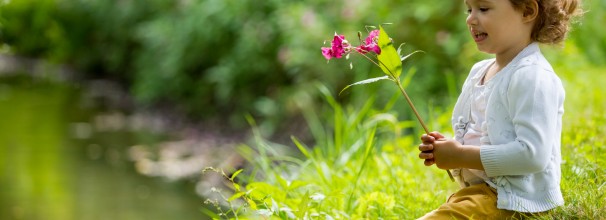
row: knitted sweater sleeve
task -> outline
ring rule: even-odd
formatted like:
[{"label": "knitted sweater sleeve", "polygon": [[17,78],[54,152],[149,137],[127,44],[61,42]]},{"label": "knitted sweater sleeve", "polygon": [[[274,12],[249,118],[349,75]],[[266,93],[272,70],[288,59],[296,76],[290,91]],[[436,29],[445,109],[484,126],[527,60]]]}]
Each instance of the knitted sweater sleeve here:
[{"label": "knitted sweater sleeve", "polygon": [[507,104],[506,108],[507,114],[503,116],[510,120],[513,125],[513,132],[516,138],[509,142],[498,145],[486,145],[481,148],[481,159],[488,176],[521,175],[539,172],[545,169],[549,162],[556,139],[557,126],[559,106],[559,100],[564,94],[558,77],[550,70],[537,65],[523,66],[514,71],[505,97]]}]

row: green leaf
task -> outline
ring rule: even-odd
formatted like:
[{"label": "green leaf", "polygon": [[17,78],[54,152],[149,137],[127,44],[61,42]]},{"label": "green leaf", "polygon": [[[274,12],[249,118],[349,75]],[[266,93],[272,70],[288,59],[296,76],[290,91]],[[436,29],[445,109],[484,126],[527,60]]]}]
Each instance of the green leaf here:
[{"label": "green leaf", "polygon": [[341,94],[341,93],[350,87],[356,85],[366,84],[373,83],[378,81],[387,79],[391,80],[390,76],[384,76],[380,77],[372,78],[360,81],[357,82],[352,84],[348,85],[341,90],[339,94],[340,96]]},{"label": "green leaf", "polygon": [[384,30],[382,26],[380,26],[380,31],[379,35],[378,44],[381,50],[381,54],[377,56],[379,62],[379,66],[386,75],[391,76],[395,80],[399,79],[399,77],[402,71],[402,62],[399,55],[392,42],[391,39]]},{"label": "green leaf", "polygon": [[291,190],[299,188],[303,186],[307,185],[307,183],[303,181],[297,180],[295,180],[291,182],[290,183],[288,187],[288,190]]},{"label": "green leaf", "polygon": [[401,59],[402,62],[412,55],[419,52],[424,52],[420,50],[417,50],[405,56],[402,56]]},{"label": "green leaf", "polygon": [[277,202],[272,198],[271,201],[272,206],[271,210],[274,212],[279,212],[279,210],[280,210]]},{"label": "green leaf", "polygon": [[304,219],[305,214],[307,213],[310,207],[310,200],[309,191],[306,191],[306,192],[303,197],[300,197],[301,199],[298,205],[298,211],[296,211],[296,216],[300,219]]},{"label": "green leaf", "polygon": [[252,210],[257,210],[258,208],[257,209],[257,204],[251,199],[246,198],[245,201],[246,199],[246,201],[250,206]]},{"label": "green leaf", "polygon": [[202,213],[207,215],[209,217],[213,219],[219,219],[222,217],[218,215],[215,212],[215,211],[210,210],[204,207],[201,207],[201,211]]},{"label": "green leaf", "polygon": [[230,202],[238,198],[239,198],[245,194],[245,192],[239,192],[235,194],[230,197],[227,201]]},{"label": "green leaf", "polygon": [[311,159],[311,155],[307,150],[307,149],[296,137],[292,136],[291,136],[291,140],[295,143],[296,147],[303,153],[305,157]]},{"label": "green leaf", "polygon": [[238,170],[232,174],[232,175],[230,179],[232,180],[236,179],[234,178],[244,170],[242,169],[240,169]]}]

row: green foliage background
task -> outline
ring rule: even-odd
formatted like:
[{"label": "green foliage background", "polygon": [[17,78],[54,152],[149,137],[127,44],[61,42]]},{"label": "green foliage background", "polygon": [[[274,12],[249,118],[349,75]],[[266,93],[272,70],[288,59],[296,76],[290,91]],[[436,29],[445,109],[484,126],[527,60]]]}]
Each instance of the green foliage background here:
[{"label": "green foliage background", "polygon": [[[453,81],[466,72],[467,61],[462,63],[457,58],[463,45],[468,41],[463,21],[464,11],[461,2],[436,0],[424,1],[328,1],[324,0],[302,1],[203,0],[195,1],[152,0],[104,1],[46,0],[6,1],[1,7],[0,40],[11,53],[42,58],[72,65],[87,78],[109,78],[123,82],[141,104],[171,103],[194,118],[211,118],[227,112],[233,113],[232,126],[248,126],[240,115],[247,113],[270,120],[272,125],[300,111],[297,106],[307,106],[316,104],[319,96],[314,84],[321,81],[334,92],[353,81],[381,74],[368,63],[355,61],[355,68],[348,71],[346,60],[327,63],[320,54],[319,48],[336,32],[347,35],[350,41],[354,42],[358,31],[366,32],[365,26],[389,22],[395,24],[387,27],[390,34],[398,43],[407,43],[406,51],[421,50],[427,52],[412,59],[419,73],[413,90],[430,92],[441,98],[447,94],[445,79]],[[367,96],[352,92],[342,98],[361,101]],[[385,95],[393,92],[379,90]],[[310,99],[301,98],[302,94]]]},{"label": "green foliage background", "polygon": [[[365,32],[365,25],[378,25],[386,22],[394,24],[386,27],[396,44],[406,43],[405,52],[421,50],[427,53],[415,55],[404,67],[406,72],[414,66],[415,82],[408,89],[415,100],[430,94],[439,105],[447,105],[457,93],[458,86],[470,65],[482,56],[464,46],[471,43],[464,22],[464,5],[461,1],[419,0],[399,1],[391,0],[373,1],[323,0],[299,1],[207,0],[185,1],[161,0],[113,0],[99,1],[55,0],[21,0],[3,2],[0,7],[0,41],[5,51],[19,55],[40,58],[71,65],[85,78],[107,78],[122,82],[142,105],[168,104],[194,118],[206,119],[228,115],[232,126],[247,127],[242,115],[248,113],[263,119],[267,133],[273,133],[280,121],[301,112],[299,106],[316,106],[320,97],[314,84],[321,81],[333,92],[352,82],[381,75],[369,62],[358,62],[359,57],[354,57],[355,69],[344,68],[348,61],[336,61],[326,64],[319,50],[325,40],[330,40],[333,33],[345,34],[351,42],[356,42],[357,31]],[[586,18],[573,34],[575,41],[593,63],[604,64],[606,34],[602,31],[596,32],[605,19],[603,0],[588,0]],[[361,104],[369,93],[379,93],[383,104],[394,91],[369,87],[357,92],[351,92],[339,98]],[[406,105],[397,106],[407,112]]]}]

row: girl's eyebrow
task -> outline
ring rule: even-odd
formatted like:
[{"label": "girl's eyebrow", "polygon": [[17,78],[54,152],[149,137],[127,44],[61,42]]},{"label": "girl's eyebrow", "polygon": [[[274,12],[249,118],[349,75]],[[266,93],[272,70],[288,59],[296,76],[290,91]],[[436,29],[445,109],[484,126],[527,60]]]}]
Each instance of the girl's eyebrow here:
[{"label": "girl's eyebrow", "polygon": [[464,1],[466,5],[469,5],[470,3],[470,1],[474,1],[476,3],[492,3],[492,1],[488,0],[466,0]]}]

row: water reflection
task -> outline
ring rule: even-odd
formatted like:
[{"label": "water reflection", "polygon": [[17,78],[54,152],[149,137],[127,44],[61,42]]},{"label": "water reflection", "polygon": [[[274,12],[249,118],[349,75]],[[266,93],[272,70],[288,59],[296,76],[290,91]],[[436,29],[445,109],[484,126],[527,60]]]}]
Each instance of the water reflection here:
[{"label": "water reflection", "polygon": [[[103,113],[103,119],[96,118],[98,107],[79,91],[70,86],[60,85],[25,78],[17,77],[0,79],[0,159],[0,219],[205,219],[201,212],[203,199],[195,194],[195,182],[185,181],[170,181],[164,178],[152,178],[137,174],[134,163],[128,159],[130,146],[151,146],[168,139],[148,125],[117,118],[121,113]],[[145,130],[136,130],[142,126],[152,128]]]}]

